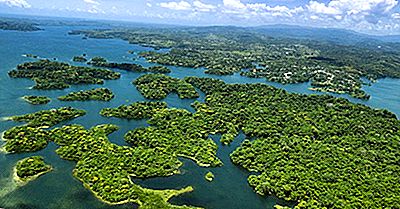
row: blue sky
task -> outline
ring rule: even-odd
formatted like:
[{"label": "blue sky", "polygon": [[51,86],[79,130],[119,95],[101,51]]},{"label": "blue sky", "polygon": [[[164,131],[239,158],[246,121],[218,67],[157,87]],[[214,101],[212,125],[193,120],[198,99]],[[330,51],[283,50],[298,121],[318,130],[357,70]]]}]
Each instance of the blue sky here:
[{"label": "blue sky", "polygon": [[139,22],[145,22],[194,25],[228,25],[248,26],[274,24],[290,24],[320,27],[332,27],[350,29],[362,32],[384,34],[400,34],[400,7],[399,0],[298,0],[49,0],[0,0],[0,13],[72,17],[105,19],[124,20]]}]

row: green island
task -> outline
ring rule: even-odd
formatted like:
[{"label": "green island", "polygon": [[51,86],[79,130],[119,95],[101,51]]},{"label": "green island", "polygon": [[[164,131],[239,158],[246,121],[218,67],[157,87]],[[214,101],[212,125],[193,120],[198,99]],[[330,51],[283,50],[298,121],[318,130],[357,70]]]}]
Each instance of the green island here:
[{"label": "green island", "polygon": [[297,202],[296,208],[337,208],[350,207],[361,208],[366,206],[373,208],[396,207],[400,206],[400,185],[393,185],[393,182],[398,182],[400,178],[397,174],[400,170],[398,151],[400,147],[400,123],[394,114],[386,110],[376,110],[360,104],[352,104],[348,100],[327,95],[326,96],[291,94],[264,84],[226,84],[219,80],[208,78],[188,77],[184,80],[206,93],[205,103],[194,102],[195,113],[177,109],[161,109],[147,122],[152,126],[144,128],[138,128],[126,134],[125,140],[135,147],[162,148],[178,147],[182,148],[174,151],[176,155],[188,158],[195,156],[195,162],[207,165],[203,160],[207,160],[206,152],[186,147],[186,143],[193,140],[200,141],[205,140],[211,134],[222,133],[221,142],[230,143],[241,129],[247,137],[257,138],[251,141],[247,138],[231,155],[231,160],[236,164],[256,174],[249,176],[249,183],[260,195],[273,195],[286,200]]},{"label": "green island", "polygon": [[205,175],[205,179],[210,182],[212,182],[213,181],[215,177],[213,173],[211,172],[207,172]]},{"label": "green island", "polygon": [[[168,176],[179,173],[179,169],[183,163],[178,160],[176,155],[171,154],[170,150],[166,149],[143,147],[136,147],[118,146],[108,141],[107,136],[119,128],[114,125],[107,124],[96,126],[88,130],[79,125],[69,125],[51,130],[42,130],[47,138],[60,146],[55,152],[63,159],[77,162],[73,175],[83,183],[86,188],[93,192],[96,197],[109,204],[122,204],[130,202],[136,203],[142,208],[178,208],[187,209],[195,207],[171,205],[168,200],[173,197],[185,193],[193,191],[193,188],[189,186],[178,190],[156,190],[144,188],[134,183],[131,178],[145,178],[159,176]],[[198,146],[196,143],[192,146]]]},{"label": "green island", "polygon": [[130,105],[122,105],[116,108],[106,108],[102,109],[100,113],[102,116],[109,117],[113,117],[129,119],[133,119],[137,120],[141,119],[150,118],[158,111],[162,109],[166,109],[167,107],[167,103],[165,102],[135,102]]},{"label": "green island", "polygon": [[49,165],[44,162],[44,158],[40,156],[32,156],[19,161],[17,163],[14,169],[14,180],[17,184],[22,185],[34,180],[43,175],[51,171],[53,167]]},{"label": "green island", "polygon": [[108,62],[105,58],[101,57],[94,57],[87,63],[90,65],[94,65],[92,66],[99,67],[112,68],[129,71],[134,72],[143,72],[162,73],[170,73],[171,71],[170,69],[164,66],[154,66],[146,68],[138,64],[130,63],[120,63]]},{"label": "green island", "polygon": [[[290,83],[311,82],[312,90],[340,93],[346,93],[356,98],[369,99],[368,95],[361,89],[363,83],[361,79],[365,77],[371,81],[386,77],[400,78],[400,56],[398,51],[378,50],[367,45],[344,45],[328,42],[303,39],[275,38],[270,37],[255,28],[223,27],[192,27],[176,28],[169,28],[147,29],[143,28],[76,31],[70,34],[83,34],[87,37],[94,38],[116,38],[126,40],[130,43],[155,48],[153,49],[170,48],[168,52],[147,51],[139,54],[149,61],[160,64],[198,68],[205,68],[206,73],[221,75],[230,75],[234,73],[239,73],[243,76],[265,78],[271,81],[282,83]],[[388,44],[382,43],[381,47],[385,48]]]},{"label": "green island", "polygon": [[[231,155],[232,162],[254,173],[248,179],[249,183],[259,195],[273,195],[286,200],[297,202],[296,208],[396,208],[400,207],[400,185],[392,182],[399,182],[400,178],[398,174],[400,170],[398,150],[400,150],[400,123],[394,114],[386,110],[376,110],[363,105],[351,103],[347,100],[326,95],[322,96],[294,94],[262,84],[226,84],[221,81],[209,78],[188,77],[185,80],[206,93],[205,104],[195,104],[197,111],[209,113],[203,117],[208,117],[210,121],[215,121],[214,115],[219,115],[218,119],[225,122],[231,122],[247,136],[255,139],[246,139]],[[197,115],[197,120],[201,120],[201,115]]]},{"label": "green island", "polygon": [[24,57],[32,58],[37,59],[39,58],[39,56],[34,54],[23,54]]},{"label": "green island", "polygon": [[1,18],[0,21],[0,30],[10,30],[28,32],[38,31],[42,30],[36,23],[24,21],[19,19],[9,18]]},{"label": "green island", "polygon": [[105,80],[114,80],[120,78],[120,74],[111,70],[95,68],[86,67],[72,66],[66,63],[58,62],[47,60],[41,60],[34,62],[28,62],[18,65],[17,69],[9,71],[8,74],[11,78],[29,78],[35,81],[36,85],[32,88],[39,89],[63,89],[67,88],[71,85],[84,84],[103,84]]},{"label": "green island", "polygon": [[3,136],[2,136],[6,143],[2,147],[6,153],[16,153],[33,152],[41,150],[45,148],[50,140],[50,139],[46,131],[42,129],[51,127],[55,125],[64,121],[70,120],[84,115],[85,111],[76,109],[69,107],[63,107],[63,108],[48,110],[44,110],[34,113],[18,116],[9,117],[10,119],[15,121],[22,122],[26,122],[27,124],[23,126],[17,126],[10,129],[4,132]]},{"label": "green island", "polygon": [[51,100],[51,99],[45,96],[37,96],[30,95],[22,97],[25,101],[31,104],[35,105],[46,104],[50,102]]},{"label": "green island", "polygon": [[75,62],[87,62],[88,60],[83,56],[74,56],[72,60]]},{"label": "green island", "polygon": [[198,98],[199,96],[194,87],[188,83],[181,79],[175,78],[161,74],[147,74],[140,77],[133,81],[133,83],[144,97],[148,99],[161,99],[166,98],[168,94],[173,93],[177,93],[180,99],[189,98]]},{"label": "green island", "polygon": [[109,101],[113,99],[114,98],[114,94],[113,93],[110,89],[106,88],[95,88],[97,89],[93,89],[84,91],[72,92],[64,96],[62,96],[58,97],[59,100],[64,101],[87,101],[92,100],[105,101]]}]

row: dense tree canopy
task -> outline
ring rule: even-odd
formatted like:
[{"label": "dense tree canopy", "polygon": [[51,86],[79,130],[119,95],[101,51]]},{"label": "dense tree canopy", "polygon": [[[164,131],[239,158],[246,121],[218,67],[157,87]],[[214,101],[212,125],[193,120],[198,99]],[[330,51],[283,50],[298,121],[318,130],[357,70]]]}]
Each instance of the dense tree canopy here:
[{"label": "dense tree canopy", "polygon": [[337,43],[317,41],[311,41],[302,39],[272,38],[257,30],[231,27],[213,27],[191,28],[151,28],[94,30],[90,31],[76,31],[71,34],[84,34],[89,37],[96,38],[120,38],[135,44],[152,47],[156,49],[169,48],[167,52],[153,51],[143,52],[139,54],[151,62],[167,65],[201,68],[205,68],[206,73],[221,75],[229,75],[239,72],[242,76],[257,77],[264,77],[269,80],[284,83],[294,83],[310,81],[314,90],[341,93],[347,93],[356,98],[366,99],[370,98],[361,88],[362,82],[360,77],[366,77],[372,80],[384,77],[400,77],[400,50],[378,50],[360,46],[350,45],[343,46]]},{"label": "dense tree canopy", "polygon": [[18,65],[16,70],[12,70],[8,72],[8,73],[11,78],[29,78],[35,81],[36,85],[32,88],[41,89],[63,89],[67,88],[71,85],[78,84],[102,84],[106,80],[111,80],[120,78],[120,74],[106,69],[72,66],[66,63],[59,62],[55,62],[48,60],[41,60],[34,62],[28,62]]},{"label": "dense tree canopy", "polygon": [[200,97],[193,86],[180,79],[167,76],[163,74],[147,74],[140,77],[133,81],[133,83],[137,88],[143,96],[149,99],[161,99],[165,98],[168,94],[173,93],[177,93],[180,98],[195,98]]},{"label": "dense tree canopy", "polygon": [[93,89],[84,91],[83,90],[76,92],[72,92],[64,96],[62,96],[58,97],[59,100],[66,101],[87,101],[92,100],[105,101],[109,101],[114,98],[114,94],[113,93],[110,89],[106,88],[95,88],[97,89]]}]

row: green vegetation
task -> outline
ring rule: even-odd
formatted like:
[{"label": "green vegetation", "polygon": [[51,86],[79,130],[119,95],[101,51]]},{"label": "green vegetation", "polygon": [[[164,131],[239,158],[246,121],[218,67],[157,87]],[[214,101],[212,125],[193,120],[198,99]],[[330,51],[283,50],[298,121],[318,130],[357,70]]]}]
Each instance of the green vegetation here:
[{"label": "green vegetation", "polygon": [[207,172],[205,176],[205,179],[210,182],[214,180],[215,176],[214,175],[212,172]]},{"label": "green vegetation", "polygon": [[106,88],[95,88],[97,89],[85,90],[87,91],[72,92],[64,96],[62,96],[58,97],[59,100],[66,101],[83,101],[94,100],[105,101],[109,101],[114,98],[114,94],[113,93],[110,89]]},{"label": "green vegetation", "polygon": [[159,176],[168,176],[177,173],[179,168],[182,164],[177,158],[177,156],[172,155],[166,150],[156,148],[134,147],[118,146],[108,141],[107,136],[118,129],[116,125],[100,125],[87,130],[83,127],[78,125],[71,125],[46,131],[51,140],[61,147],[55,151],[63,159],[78,162],[72,174],[83,183],[85,187],[89,189],[101,200],[110,204],[121,204],[131,202],[139,204],[140,208],[176,208],[189,209],[194,207],[172,205],[167,201],[171,198],[180,194],[193,191],[193,187],[187,187],[180,190],[155,190],[143,188],[133,183],[131,177],[141,178]]},{"label": "green vegetation", "polygon": [[51,127],[61,122],[74,119],[75,118],[85,115],[85,111],[83,110],[78,110],[71,107],[63,107],[58,109],[44,110],[33,113],[17,116],[12,116],[11,119],[12,120],[20,122],[26,122],[28,127],[39,127],[46,128]]},{"label": "green vegetation", "polygon": [[22,64],[18,65],[16,70],[12,70],[8,72],[8,73],[11,78],[29,78],[35,81],[36,85],[32,88],[41,89],[62,89],[67,88],[71,85],[82,84],[101,84],[105,81],[102,79],[110,80],[119,78],[120,74],[109,70],[85,67],[72,66],[66,63],[56,62],[51,61],[47,60],[40,60],[35,62],[29,62]]},{"label": "green vegetation", "polygon": [[14,127],[4,132],[3,138],[7,141],[3,147],[6,152],[13,153],[35,152],[45,148],[50,140],[49,137],[43,129],[51,127],[59,123],[79,117],[85,114],[85,111],[81,110],[77,110],[73,108],[69,107],[58,108],[60,109],[45,110],[20,116],[15,116],[11,117],[12,120],[22,122],[27,122],[26,126],[20,126]]},{"label": "green vegetation", "polygon": [[111,125],[98,126],[86,131],[82,126],[75,125],[73,126],[67,126],[57,129],[52,132],[52,136],[55,143],[59,144],[61,147],[56,151],[63,159],[77,161],[77,165],[74,171],[74,176],[83,182],[85,186],[92,190],[99,198],[107,202],[114,203],[133,201],[137,203],[146,202],[144,198],[148,195],[155,195],[150,193],[148,194],[140,187],[132,183],[129,176],[141,177],[162,176],[167,176],[176,173],[181,164],[175,157],[162,152],[162,150],[125,147],[121,147],[113,144],[108,141],[106,135],[107,135],[118,129],[118,127]]},{"label": "green vegetation", "polygon": [[[170,48],[168,52],[147,51],[139,54],[151,62],[167,65],[201,68],[205,68],[206,73],[221,75],[227,75],[239,72],[242,76],[255,77],[264,77],[269,80],[282,83],[296,83],[310,81],[314,90],[341,93],[347,93],[356,98],[366,99],[370,98],[361,88],[362,84],[361,77],[365,77],[373,81],[378,78],[389,77],[400,78],[400,50],[378,50],[359,45],[342,45],[332,42],[320,42],[313,40],[281,38],[271,38],[254,28],[222,27],[203,27],[197,28],[186,27],[182,28],[153,28],[119,29],[84,31],[75,31],[74,34],[82,34],[92,38],[120,38],[134,44],[151,47],[155,49]],[[393,48],[388,44],[382,43],[382,48]]]},{"label": "green vegetation", "polygon": [[129,119],[136,119],[134,120],[149,118],[153,116],[156,112],[162,109],[166,109],[167,107],[167,103],[163,102],[135,102],[130,105],[122,105],[116,108],[108,108],[102,109],[100,113],[102,116],[109,117],[115,117]]},{"label": "green vegetation", "polygon": [[32,156],[34,157],[29,157],[22,160],[17,163],[15,167],[15,172],[14,179],[17,183],[24,184],[37,178],[42,175],[46,174],[52,170],[51,166],[45,163],[43,157],[39,156]]},{"label": "green vegetation", "polygon": [[178,94],[181,99],[186,98],[195,98],[199,97],[199,95],[194,88],[194,87],[182,80],[161,74],[146,74],[136,79],[133,83],[144,97],[150,99],[163,99],[169,94],[173,92]]},{"label": "green vegetation", "polygon": [[74,62],[87,62],[88,60],[83,56],[74,56],[73,59]]},{"label": "green vegetation", "polygon": [[201,166],[221,166],[222,162],[216,157],[217,146],[213,140],[209,136],[209,125],[199,118],[186,110],[180,109],[162,109],[156,113],[148,122],[152,126],[144,128],[138,128],[125,134],[125,140],[135,147],[150,148],[155,148],[163,150],[173,156],[179,156],[191,159]]},{"label": "green vegetation", "polygon": [[10,129],[5,132],[4,133],[3,137],[6,142],[3,147],[6,152],[11,153],[16,153],[35,152],[43,149],[48,145],[49,138],[44,130],[37,128],[26,126],[18,126]]},{"label": "green vegetation", "polygon": [[37,31],[41,30],[43,29],[39,28],[37,24],[20,20],[16,19],[6,19],[2,18],[1,20],[0,18],[0,29],[3,30],[11,30],[28,32]]},{"label": "green vegetation", "polygon": [[49,103],[51,100],[50,98],[43,96],[24,96],[23,99],[29,103],[34,105],[45,104]]},{"label": "green vegetation", "polygon": [[[185,80],[207,93],[205,104],[195,104],[197,110],[195,119],[200,120],[204,117],[209,117],[209,121],[214,121],[213,116],[217,114],[222,122],[231,122],[248,137],[257,138],[252,141],[247,139],[231,155],[232,161],[248,170],[257,173],[249,176],[249,183],[260,195],[272,195],[291,201],[298,201],[296,208],[400,208],[400,185],[392,182],[399,182],[400,178],[398,174],[400,170],[398,150],[400,150],[400,124],[395,115],[385,110],[376,110],[360,104],[352,104],[348,100],[326,96],[290,94],[285,91],[261,84],[235,84],[229,85],[215,79],[190,77]],[[208,115],[202,116],[197,112],[207,110]]]},{"label": "green vegetation", "polygon": [[169,73],[172,71],[166,67],[162,66],[153,66],[148,68],[144,68],[143,66],[137,64],[131,63],[116,63],[108,62],[105,58],[101,57],[95,57],[91,59],[91,61],[87,63],[89,64],[98,67],[112,68],[129,71],[134,72],[144,72],[163,73]]}]

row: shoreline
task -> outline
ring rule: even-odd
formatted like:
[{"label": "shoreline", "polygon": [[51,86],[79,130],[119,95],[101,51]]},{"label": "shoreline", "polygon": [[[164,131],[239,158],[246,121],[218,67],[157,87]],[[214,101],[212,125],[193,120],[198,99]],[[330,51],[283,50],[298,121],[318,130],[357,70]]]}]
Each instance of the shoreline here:
[{"label": "shoreline", "polygon": [[4,138],[4,135],[6,131],[2,131],[1,133],[0,131],[0,141],[4,142],[8,141]]},{"label": "shoreline", "polygon": [[4,117],[0,117],[0,121],[12,121],[12,116],[6,116]]},{"label": "shoreline", "polygon": [[[134,183],[130,177],[129,179],[130,183],[139,187],[144,191],[142,192],[149,192],[160,195],[163,200],[167,203],[170,204],[168,201],[173,197],[175,197],[185,193],[193,192],[194,190],[193,186],[188,186],[178,190],[170,189],[157,190],[153,189],[145,188],[139,185]],[[83,186],[87,189],[100,201],[109,205],[119,205],[123,204],[132,203],[137,204],[140,208],[143,204],[139,199],[135,200],[131,199],[124,200],[119,202],[112,202],[105,200],[101,197],[100,197],[98,193],[94,191],[85,183],[73,173],[73,176],[81,182],[82,182]],[[194,207],[197,209],[202,209],[204,208]],[[132,176],[134,175],[130,175],[128,176]]]},{"label": "shoreline", "polygon": [[50,168],[50,170],[44,171],[37,174],[33,176],[28,177],[25,179],[20,178],[17,173],[17,170],[16,165],[21,161],[18,161],[14,167],[13,170],[13,181],[19,186],[23,186],[32,181],[49,172],[53,171],[53,167]]}]

